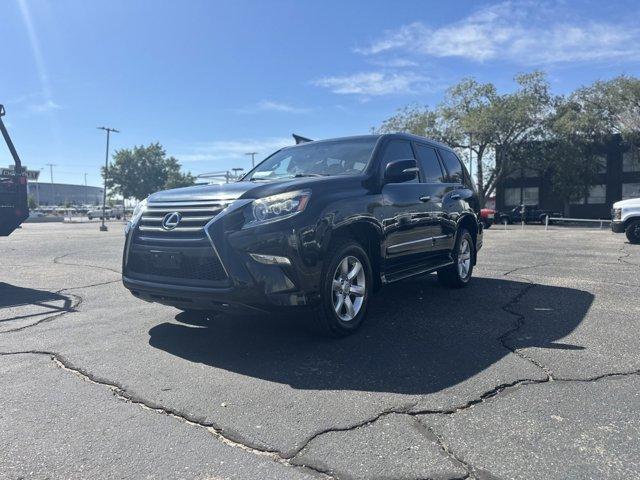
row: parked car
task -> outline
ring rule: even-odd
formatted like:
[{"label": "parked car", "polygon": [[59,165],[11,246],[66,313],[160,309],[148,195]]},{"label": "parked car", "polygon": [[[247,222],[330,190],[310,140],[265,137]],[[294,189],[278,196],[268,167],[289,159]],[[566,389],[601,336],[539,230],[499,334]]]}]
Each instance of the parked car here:
[{"label": "parked car", "polygon": [[640,244],[640,198],[634,198],[620,201],[613,204],[612,211],[612,218],[611,227],[613,232],[618,233],[625,233],[630,243],[636,244]]},{"label": "parked car", "polygon": [[564,215],[561,213],[552,211],[552,210],[541,209],[536,205],[526,205],[515,207],[509,211],[500,213],[499,217],[500,223],[521,223],[524,218],[524,223],[545,223],[547,217],[552,218],[558,218]]},{"label": "parked car", "polygon": [[193,186],[154,193],[138,205],[128,225],[123,258],[123,283],[134,295],[144,300],[171,305],[187,311],[212,310],[232,312],[271,311],[292,307],[308,307],[327,334],[344,335],[355,331],[364,320],[372,295],[382,285],[435,271],[441,283],[455,289],[469,284],[484,234],[479,218],[479,203],[466,170],[452,149],[422,137],[403,134],[385,134],[315,141],[281,149],[256,166],[237,183]]},{"label": "parked car", "polygon": [[[105,219],[115,218],[119,220],[123,217],[123,213],[122,209],[115,209],[107,208],[104,212]],[[103,211],[102,208],[95,208],[97,209],[89,210],[87,213],[89,220],[98,219],[102,219],[103,215]]]},{"label": "parked car", "polygon": [[483,225],[485,229],[489,229],[495,221],[496,211],[492,209],[486,208],[480,209],[480,218]]}]

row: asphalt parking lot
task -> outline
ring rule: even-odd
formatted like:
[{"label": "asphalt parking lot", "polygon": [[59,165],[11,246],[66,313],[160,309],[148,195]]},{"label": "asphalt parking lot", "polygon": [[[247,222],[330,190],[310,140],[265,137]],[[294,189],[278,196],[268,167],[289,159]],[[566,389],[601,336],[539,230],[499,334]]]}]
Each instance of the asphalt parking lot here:
[{"label": "asphalt parking lot", "polygon": [[375,297],[367,323],[357,335],[336,341],[319,338],[305,317],[218,317],[202,322],[171,308],[145,303],[132,297],[120,284],[122,224],[112,223],[109,233],[99,233],[96,224],[28,224],[0,243],[3,261],[0,277],[0,478],[148,478],[269,479],[310,478],[451,479],[625,479],[640,478],[640,247],[606,230],[532,227],[488,230],[471,286],[454,292],[440,287],[433,276],[393,284]]}]

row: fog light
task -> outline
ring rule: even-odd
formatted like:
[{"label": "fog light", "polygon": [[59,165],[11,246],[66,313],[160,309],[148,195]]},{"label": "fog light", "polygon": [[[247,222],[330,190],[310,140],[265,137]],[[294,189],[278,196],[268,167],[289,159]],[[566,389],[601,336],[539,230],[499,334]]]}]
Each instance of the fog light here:
[{"label": "fog light", "polygon": [[270,265],[283,265],[290,266],[291,264],[290,260],[286,257],[271,255],[250,253],[250,256],[255,260],[260,263]]}]

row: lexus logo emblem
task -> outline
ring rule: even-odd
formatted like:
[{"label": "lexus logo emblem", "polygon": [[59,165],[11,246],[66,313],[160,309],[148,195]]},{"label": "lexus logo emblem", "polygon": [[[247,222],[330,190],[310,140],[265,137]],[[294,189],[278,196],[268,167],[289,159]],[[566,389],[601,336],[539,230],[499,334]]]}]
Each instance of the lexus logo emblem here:
[{"label": "lexus logo emblem", "polygon": [[165,215],[161,223],[162,228],[165,230],[172,230],[176,228],[180,222],[182,217],[179,212],[169,213]]}]

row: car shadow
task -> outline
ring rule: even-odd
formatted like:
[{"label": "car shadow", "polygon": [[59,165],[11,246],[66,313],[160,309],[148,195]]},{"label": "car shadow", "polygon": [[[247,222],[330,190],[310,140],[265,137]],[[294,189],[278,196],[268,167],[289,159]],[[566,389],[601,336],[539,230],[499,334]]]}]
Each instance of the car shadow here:
[{"label": "car shadow", "polygon": [[0,322],[4,322],[32,317],[45,315],[53,313],[70,311],[72,304],[72,299],[68,297],[55,292],[22,287],[0,282],[0,309],[10,309],[27,306],[36,306],[41,308],[36,312],[15,315],[11,317],[5,318],[0,317]]},{"label": "car shadow", "polygon": [[[150,329],[150,345],[185,359],[248,376],[289,385],[298,389],[340,389],[418,394],[436,392],[468,379],[510,353],[499,339],[513,329],[503,340],[512,348],[532,346],[563,349],[583,349],[578,345],[556,343],[579,325],[593,301],[593,295],[577,289],[536,285],[534,298],[529,302],[528,294],[521,295],[531,284],[504,279],[475,278],[466,289],[450,290],[440,287],[433,275],[419,279],[392,284],[378,292],[372,300],[367,321],[357,333],[347,338],[325,339],[312,329],[312,315],[306,312],[290,316],[234,317],[221,314],[210,319],[197,318],[182,313],[176,316],[177,323],[162,323]],[[515,327],[523,317],[537,324],[520,337]]]}]

